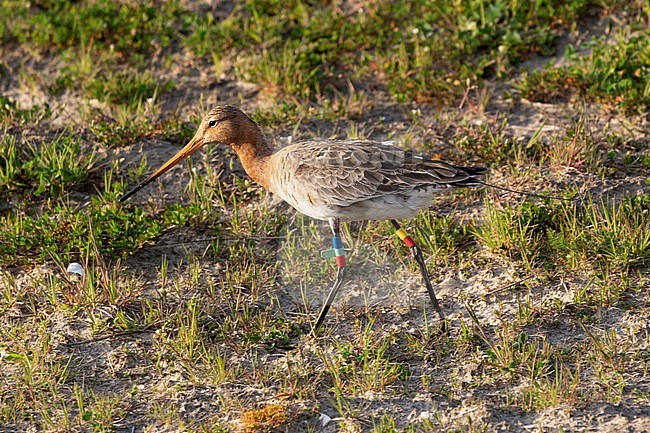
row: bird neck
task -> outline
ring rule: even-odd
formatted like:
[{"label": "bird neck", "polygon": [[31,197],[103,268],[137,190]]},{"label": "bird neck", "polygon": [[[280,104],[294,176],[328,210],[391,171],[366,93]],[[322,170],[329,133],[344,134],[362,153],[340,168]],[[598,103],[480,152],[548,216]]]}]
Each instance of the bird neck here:
[{"label": "bird neck", "polygon": [[246,140],[245,142],[234,144],[232,146],[239,158],[247,174],[256,182],[266,189],[270,189],[269,169],[267,167],[270,156],[274,153],[265,136],[261,134],[254,140]]}]

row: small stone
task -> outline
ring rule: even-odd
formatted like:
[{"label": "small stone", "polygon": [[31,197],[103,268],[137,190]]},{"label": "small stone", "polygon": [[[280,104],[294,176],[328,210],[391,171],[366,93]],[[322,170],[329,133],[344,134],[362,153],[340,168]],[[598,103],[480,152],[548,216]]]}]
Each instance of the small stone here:
[{"label": "small stone", "polygon": [[321,413],[319,417],[319,419],[321,422],[323,427],[327,425],[332,419],[332,418],[327,415],[323,413]]},{"label": "small stone", "polygon": [[84,269],[79,263],[73,262],[68,265],[66,271],[69,273],[77,274],[81,276],[85,275],[84,274]]}]

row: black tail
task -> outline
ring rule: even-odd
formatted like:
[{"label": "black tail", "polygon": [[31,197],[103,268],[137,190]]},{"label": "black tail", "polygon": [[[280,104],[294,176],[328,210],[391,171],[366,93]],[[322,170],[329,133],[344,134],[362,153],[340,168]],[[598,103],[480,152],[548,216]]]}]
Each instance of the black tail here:
[{"label": "black tail", "polygon": [[485,182],[485,174],[487,173],[488,169],[484,167],[462,167],[454,166],[458,170],[466,173],[470,176],[465,180],[455,183],[454,186],[465,187],[473,187],[481,185],[499,190],[518,194],[530,197],[534,197],[547,199],[571,201],[573,198],[569,198],[551,195],[519,191]]},{"label": "black tail", "polygon": [[481,185],[485,185],[484,179],[488,169],[484,167],[466,167],[454,166],[454,168],[460,172],[464,172],[468,175],[467,179],[460,181],[454,183],[453,186],[462,187],[471,187]]}]

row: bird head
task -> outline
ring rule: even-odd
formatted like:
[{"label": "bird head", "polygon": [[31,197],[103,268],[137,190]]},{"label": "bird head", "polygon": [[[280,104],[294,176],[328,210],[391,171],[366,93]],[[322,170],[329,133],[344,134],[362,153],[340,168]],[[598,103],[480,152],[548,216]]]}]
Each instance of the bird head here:
[{"label": "bird head", "polygon": [[265,140],[257,124],[238,108],[230,105],[220,105],[213,108],[202,120],[193,138],[177,153],[147,178],[119,199],[121,203],[165,173],[196,151],[207,144],[215,143],[228,145],[236,149],[246,143],[256,143],[259,139]]}]

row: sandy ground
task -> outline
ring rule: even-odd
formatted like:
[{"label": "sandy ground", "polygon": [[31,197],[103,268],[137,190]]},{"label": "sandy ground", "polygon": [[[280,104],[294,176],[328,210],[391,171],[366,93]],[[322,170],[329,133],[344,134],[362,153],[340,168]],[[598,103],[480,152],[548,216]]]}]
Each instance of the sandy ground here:
[{"label": "sandy ground", "polygon": [[[51,335],[58,355],[74,354],[76,366],[97,384],[96,391],[136,389],[128,414],[117,430],[130,433],[132,425],[149,426],[135,431],[178,431],[169,425],[149,425],[146,416],[151,400],[179,407],[185,419],[203,421],[222,409],[216,395],[240,401],[274,401],[276,388],[252,383],[194,384],[188,374],[170,366],[156,371],[141,371],[138,363],[156,343],[156,332],[96,340],[83,317],[51,318]],[[503,388],[487,388],[454,392],[451,396],[402,390],[379,398],[358,395],[351,400],[362,408],[362,418],[389,413],[409,422],[438,411],[441,425],[447,431],[470,431],[469,423],[486,427],[485,431],[533,432],[538,431],[650,432],[649,382],[646,365],[629,372],[629,384],[646,397],[613,403],[565,405],[527,413],[501,404]],[[417,274],[404,269],[397,257],[382,256],[362,245],[355,245],[350,260],[354,265],[349,282],[336,303],[331,321],[336,336],[349,337],[353,331],[354,317],[361,316],[366,308],[380,309],[385,322],[374,324],[379,329],[422,327],[422,308],[429,308]],[[557,299],[570,303],[576,286],[586,284],[582,276],[551,284],[530,282],[530,289],[514,292],[508,288],[521,281],[519,269],[496,260],[490,265],[462,272],[455,270],[435,275],[439,295],[454,325],[467,316],[467,305],[471,305],[479,320],[487,326],[499,326],[502,315],[514,313],[523,297],[532,297],[537,306]],[[152,71],[163,78],[175,80],[175,89],[162,98],[160,117],[176,113],[185,121],[217,102],[238,104],[246,111],[269,103],[256,84],[236,81],[229,76],[228,64],[218,79],[204,71],[211,69],[180,54],[174,54],[171,68],[165,68],[154,58]],[[42,87],[61,66],[58,60],[48,56],[25,58],[25,53],[4,51],[5,61],[15,72],[21,67],[38,78],[36,87],[27,87],[14,72],[0,82],[0,93],[25,107],[48,102],[54,114],[51,124],[56,127],[83,127],[78,121],[90,110],[103,107],[96,101],[87,101],[70,92],[56,97],[47,94]],[[485,89],[492,94],[488,106],[469,108],[458,114],[457,123],[487,121],[498,114],[508,119],[507,133],[530,138],[540,127],[547,138],[564,130],[579,111],[568,105],[531,103],[523,100],[504,100],[504,85],[498,84]],[[148,286],[155,285],[156,271],[164,254],[173,266],[189,253],[206,247],[194,239],[202,235],[189,226],[168,232],[153,245],[126,259],[128,268],[140,274]],[[359,129],[370,131],[372,138],[382,140],[409,130],[408,110],[393,104],[384,92],[367,92],[368,109],[358,123]],[[613,308],[602,311],[600,328],[613,329],[650,349],[647,337],[650,312],[646,293],[643,298],[631,300],[637,307],[629,312]],[[643,176],[615,180],[586,175],[567,169],[565,175],[548,181],[553,184],[572,183],[581,185],[583,191],[631,194],[649,191]],[[158,166],[176,152],[178,146],[158,140],[147,140],[107,150],[103,158],[121,160],[124,166],[135,165],[146,152],[150,167]],[[271,290],[278,306],[288,315],[299,313],[303,302],[299,278],[289,264],[279,276],[277,286]],[[302,405],[319,410],[292,425],[288,431],[338,431],[342,427],[335,421],[322,428],[317,419],[320,412],[335,417],[333,403],[325,392],[299,403],[291,403],[296,411]],[[436,363],[411,365],[413,374],[436,378],[441,389],[452,375],[468,382],[481,373],[482,366],[471,362],[451,372],[437,371]],[[440,114],[428,107],[416,107],[422,110],[421,124],[430,125],[427,138],[444,154],[447,140],[456,133],[453,123],[440,122]],[[529,330],[555,343],[571,345],[586,338],[582,329],[566,328],[566,318],[558,317],[550,327]],[[317,343],[304,336],[293,344],[304,346],[303,352],[262,353],[260,361],[280,370],[303,357],[313,357]],[[150,195],[165,196],[168,201],[177,200],[187,179],[179,169],[160,184],[137,197],[134,203],[143,203]],[[18,285],[35,285],[43,275],[59,272],[50,264],[16,271]],[[597,131],[606,124],[610,131],[624,131],[625,120],[589,112],[590,129]],[[308,121],[300,134],[336,134],[334,125]],[[307,289],[313,310],[329,286],[329,281],[316,281]],[[484,211],[483,200],[463,210],[461,218],[475,217]],[[262,204],[284,212],[293,212],[285,205],[266,195]],[[206,275],[218,273],[220,265],[205,258],[201,265]],[[626,133],[647,139],[646,122]],[[273,138],[279,143],[292,132],[288,129],[273,131]],[[225,165],[233,153],[221,152],[213,163]],[[286,233],[299,229],[303,223],[290,220]],[[454,206],[442,199],[438,210],[443,213]],[[219,419],[235,429],[237,419]],[[319,231],[326,242],[327,227]],[[0,431],[19,431],[9,425]],[[533,67],[542,60],[534,59],[529,66]],[[383,119],[381,129],[376,125],[379,118]],[[279,249],[278,260],[286,260]]]}]

